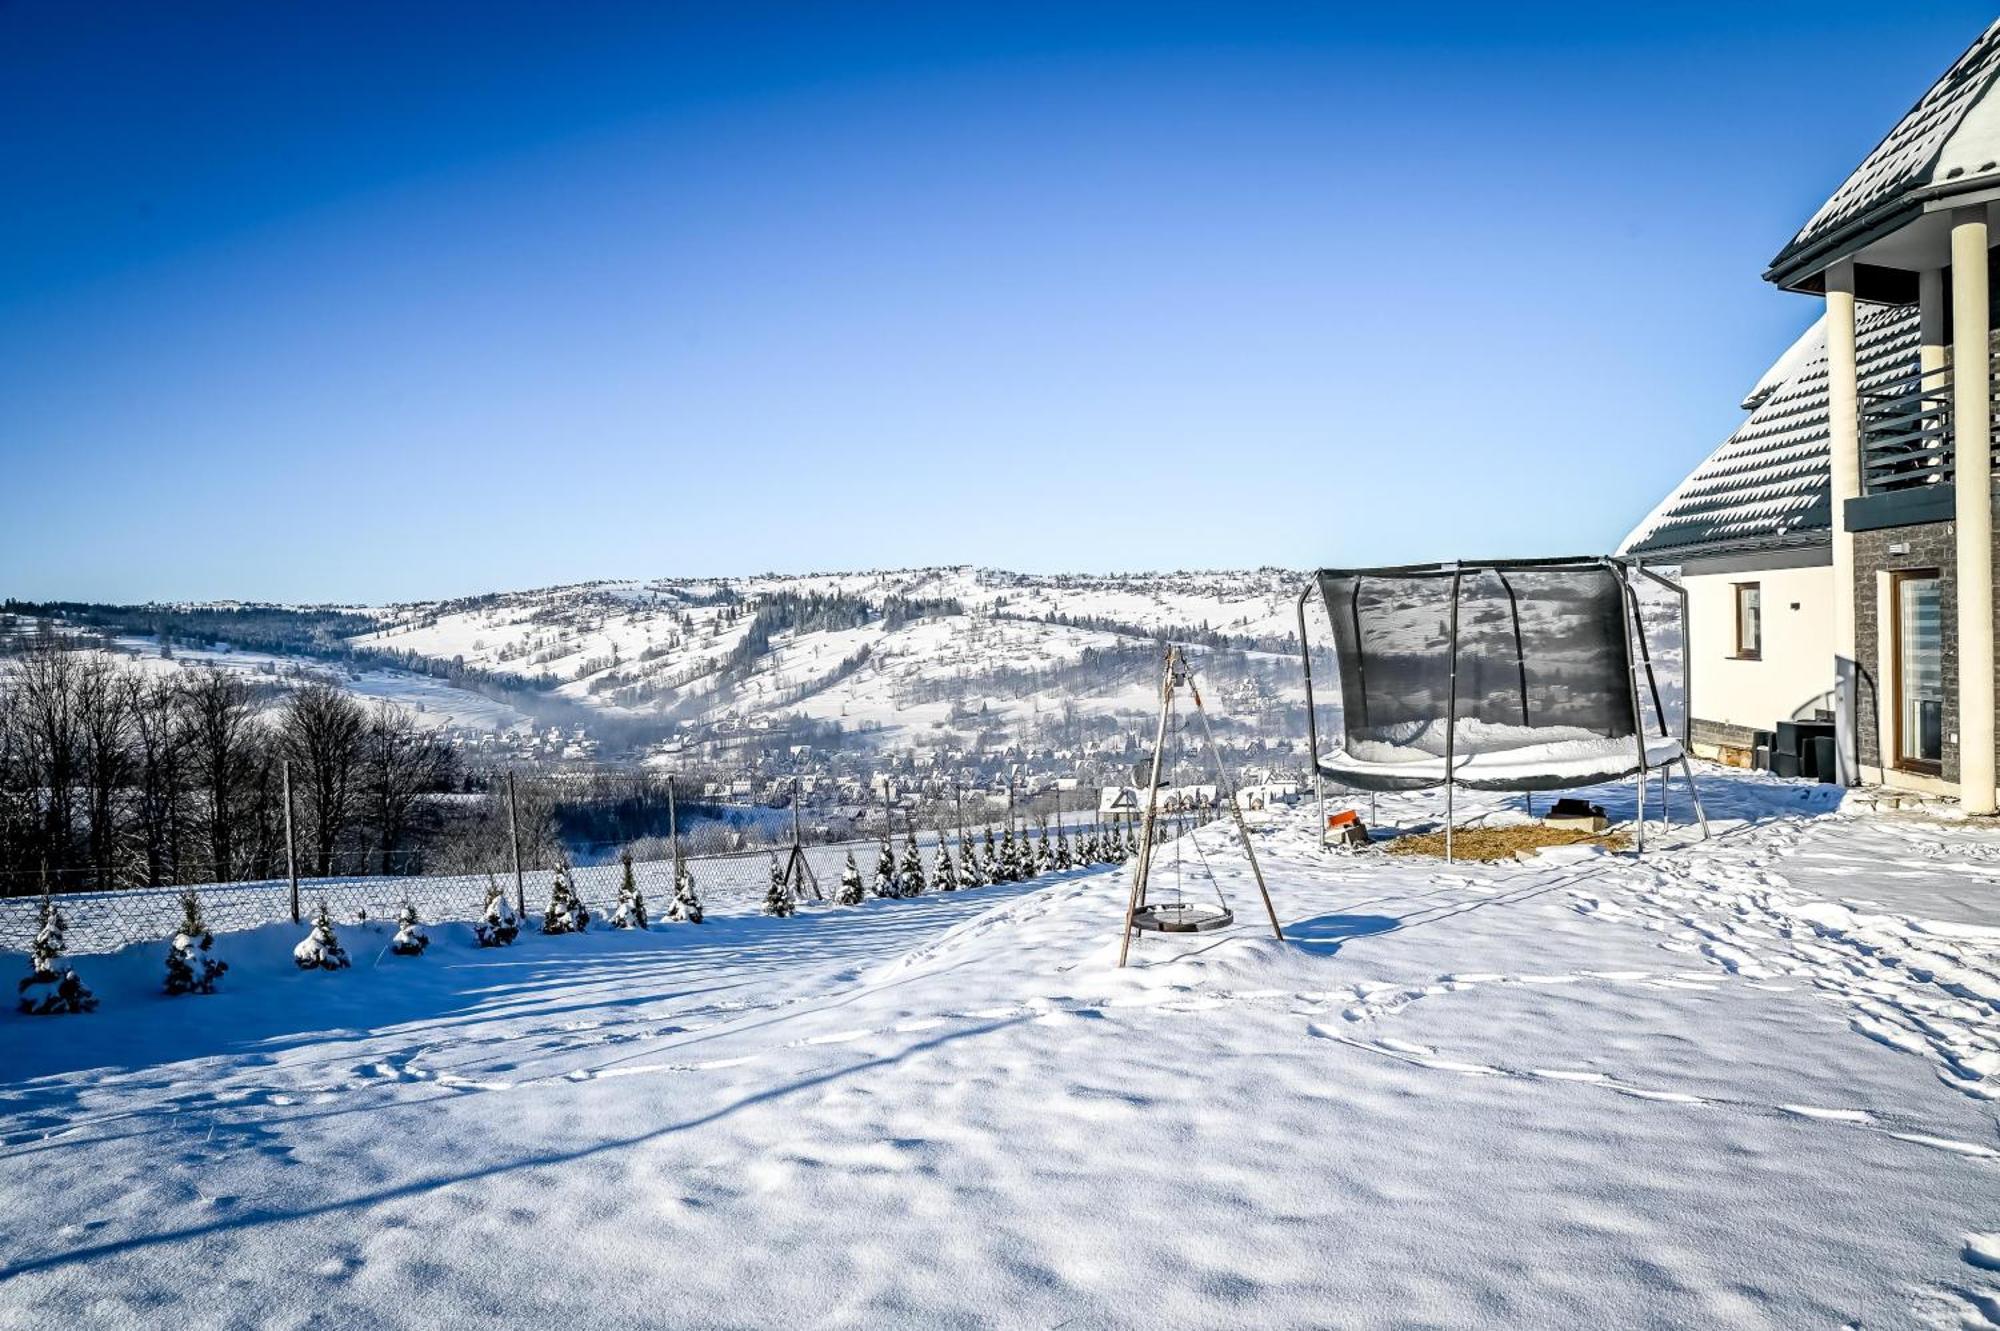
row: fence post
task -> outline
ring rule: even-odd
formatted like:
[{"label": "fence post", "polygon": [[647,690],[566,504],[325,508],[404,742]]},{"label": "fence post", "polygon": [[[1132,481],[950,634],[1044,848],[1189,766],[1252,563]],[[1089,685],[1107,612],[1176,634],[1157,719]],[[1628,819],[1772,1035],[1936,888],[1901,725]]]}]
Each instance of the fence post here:
[{"label": "fence post", "polygon": [[289,760],[281,760],[281,770],[288,879],[289,878],[291,919],[295,925],[301,922],[301,909],[294,829],[293,804],[289,771]]},{"label": "fence post", "polygon": [[525,916],[525,897],[522,865],[514,771],[510,767],[506,774],[508,813],[513,871],[516,883],[517,901],[517,916]]}]

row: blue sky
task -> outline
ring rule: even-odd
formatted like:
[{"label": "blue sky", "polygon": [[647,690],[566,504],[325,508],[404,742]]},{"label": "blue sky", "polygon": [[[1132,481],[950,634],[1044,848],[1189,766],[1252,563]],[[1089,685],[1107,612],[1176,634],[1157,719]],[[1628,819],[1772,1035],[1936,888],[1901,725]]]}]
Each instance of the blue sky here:
[{"label": "blue sky", "polygon": [[1037,571],[1350,563],[1607,549],[1737,421],[1740,396],[1816,311],[1759,281],[1763,264],[1991,16],[1973,4],[1468,5],[510,6],[97,5],[0,0],[0,475],[0,595],[128,600],[209,597],[377,602],[607,577],[975,562]]}]

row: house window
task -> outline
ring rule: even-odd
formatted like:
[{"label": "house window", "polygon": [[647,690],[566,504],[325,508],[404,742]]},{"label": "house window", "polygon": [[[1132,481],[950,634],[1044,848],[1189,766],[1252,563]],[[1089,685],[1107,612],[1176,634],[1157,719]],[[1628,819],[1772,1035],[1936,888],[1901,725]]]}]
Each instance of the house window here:
[{"label": "house window", "polygon": [[1896,761],[1902,769],[1936,775],[1941,770],[1944,697],[1942,670],[1943,661],[1942,584],[1936,570],[1898,572],[1893,578],[1896,682]]},{"label": "house window", "polygon": [[1760,583],[1735,583],[1736,658],[1755,660],[1761,658],[1761,600]]}]

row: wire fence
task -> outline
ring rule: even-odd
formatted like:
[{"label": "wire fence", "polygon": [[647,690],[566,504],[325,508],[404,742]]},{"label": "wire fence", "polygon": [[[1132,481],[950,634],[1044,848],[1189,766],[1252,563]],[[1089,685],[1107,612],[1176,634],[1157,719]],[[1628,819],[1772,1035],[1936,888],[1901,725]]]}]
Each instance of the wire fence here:
[{"label": "wire fence", "polygon": [[[66,922],[66,952],[76,955],[98,954],[171,937],[182,919],[181,894],[195,891],[207,926],[218,933],[310,919],[323,901],[334,921],[393,920],[407,902],[425,922],[474,921],[483,915],[491,891],[501,890],[529,923],[547,910],[558,867],[566,868],[573,888],[595,921],[610,919],[622,889],[624,864],[617,860],[589,865],[524,864],[518,875],[511,864],[484,872],[407,876],[366,876],[245,881],[201,885],[60,893],[54,899]],[[704,906],[735,906],[762,901],[771,887],[773,866],[791,870],[793,895],[803,906],[834,899],[851,853],[866,891],[872,894],[880,839],[857,840],[681,855]],[[674,897],[675,859],[666,857],[632,860],[633,877],[653,919],[663,918]],[[0,898],[0,950],[25,952],[40,926],[40,897]],[[1107,842],[1114,833],[1123,846],[1138,835],[1129,818],[1049,828],[1050,845],[1065,841],[1073,855],[1086,841]],[[969,853],[985,858],[985,829],[943,838],[957,868]],[[934,874],[940,839],[934,832],[917,838],[927,885]],[[900,867],[907,852],[907,840],[898,837],[889,844]],[[1161,837],[1177,832],[1174,818],[1162,816]],[[1039,828],[1024,833],[1031,850],[1041,847]],[[1191,823],[1197,815],[1179,815],[1179,822]]]}]

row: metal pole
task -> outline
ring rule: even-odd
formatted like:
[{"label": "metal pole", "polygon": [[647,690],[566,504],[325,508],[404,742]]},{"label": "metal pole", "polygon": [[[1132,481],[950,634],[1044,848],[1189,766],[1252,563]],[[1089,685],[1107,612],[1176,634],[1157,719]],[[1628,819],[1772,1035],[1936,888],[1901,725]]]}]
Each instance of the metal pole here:
[{"label": "metal pole", "polygon": [[[1638,770],[1636,783],[1637,811],[1635,822],[1635,854],[1643,856],[1647,789],[1648,759],[1642,708],[1636,676],[1637,668],[1632,660],[1629,630],[1624,635],[1627,650],[1624,673],[1630,699],[1638,760]],[[1604,558],[1599,564],[1614,578],[1621,596],[1621,604],[1627,617],[1637,619],[1633,593],[1622,566]]]},{"label": "metal pole", "polygon": [[517,900],[517,916],[525,916],[525,895],[518,821],[515,775],[511,767],[506,774],[506,785],[512,864],[516,884]]},{"label": "metal pole", "polygon": [[1275,935],[1282,942],[1284,938],[1247,830],[1241,807],[1230,787],[1197,684],[1190,674],[1189,686],[1218,777],[1218,796],[1227,803],[1232,812],[1242,845],[1251,868]]},{"label": "metal pole", "polygon": [[1305,604],[1315,584],[1310,579],[1297,598],[1297,619],[1305,687],[1309,738],[1309,763],[1313,771],[1319,828],[1318,835],[1320,850],[1325,851],[1327,830],[1323,779],[1319,761],[1319,749],[1310,657],[1306,636]]},{"label": "metal pole", "polygon": [[676,895],[678,895],[681,864],[681,846],[678,838],[677,823],[676,784],[673,776],[669,775],[667,779],[670,842],[674,867]]},{"label": "metal pole", "polygon": [[281,767],[284,808],[284,821],[291,914],[294,924],[300,923],[302,919],[295,844],[293,806],[289,769],[289,760],[282,760]]},{"label": "metal pole", "polygon": [[[1149,831],[1157,801],[1165,736],[1173,690],[1173,670],[1174,648],[1168,647],[1163,678],[1160,711],[1151,766],[1147,813],[1147,824]],[[1151,840],[1149,836],[1140,851],[1128,900],[1118,964],[1121,969],[1126,963],[1136,911],[1140,906],[1151,859]]]},{"label": "metal pole", "polygon": [[1455,564],[1453,569],[1449,627],[1450,649],[1445,758],[1446,806],[1446,858],[1449,865],[1454,859],[1455,783],[1455,731],[1458,676],[1459,618],[1462,566]]}]

